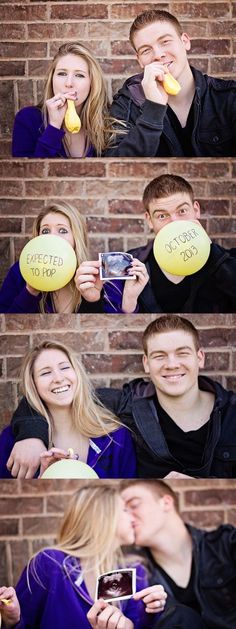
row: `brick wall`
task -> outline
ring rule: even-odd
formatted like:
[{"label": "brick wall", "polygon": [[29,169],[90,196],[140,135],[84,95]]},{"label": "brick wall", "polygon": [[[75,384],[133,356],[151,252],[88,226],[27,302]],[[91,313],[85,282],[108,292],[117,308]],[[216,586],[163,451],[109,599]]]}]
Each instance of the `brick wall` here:
[{"label": "brick wall", "polygon": [[120,159],[54,160],[0,160],[0,254],[1,258],[0,277],[0,285],[10,266],[19,256],[21,250],[31,234],[33,219],[44,205],[53,200],[66,200],[73,204],[86,216],[90,240],[91,255],[97,257],[98,251],[119,250],[124,251],[135,246],[145,244],[150,231],[145,223],[141,200],[145,185],[154,177],[164,173],[171,173],[185,177],[193,186],[196,196],[202,206],[202,223],[211,237],[217,242],[225,247],[236,246],[236,211],[235,200],[236,178],[236,159],[225,158],[219,159],[162,159],[158,158],[139,160],[140,159]]},{"label": "brick wall", "polygon": [[139,68],[128,40],[128,35],[131,24],[137,14],[148,8],[166,9],[176,15],[192,39],[192,47],[189,57],[191,63],[204,72],[224,78],[234,77],[236,48],[234,39],[236,15],[236,4],[234,0],[216,1],[192,0],[183,3],[178,0],[156,2],[152,0],[146,2],[135,0],[120,2],[113,0],[88,2],[89,0],[80,1],[49,2],[1,0],[1,13],[0,40],[2,44],[0,63],[0,73],[3,77],[0,88],[0,114],[1,118],[0,139],[0,155],[9,155],[11,132],[15,113],[23,106],[37,103],[42,94],[43,80],[51,59],[61,43],[71,40],[78,40],[90,46],[100,63],[108,83],[109,95],[118,89],[126,77],[136,73]]},{"label": "brick wall", "polygon": [[[145,328],[156,315],[141,314],[133,315],[14,315],[0,315],[0,405],[1,411],[0,428],[9,422],[12,412],[16,406],[19,395],[19,377],[22,358],[30,348],[45,338],[61,340],[77,351],[94,384],[101,386],[119,386],[135,377],[143,376],[141,345],[142,334]],[[187,316],[199,330],[202,344],[206,352],[206,360],[204,373],[219,381],[229,389],[236,390],[236,314],[216,314],[212,315],[202,314],[192,314]]]},{"label": "brick wall", "polygon": [[[68,502],[68,498],[83,481],[60,481],[59,485],[57,481],[1,481],[0,490],[1,511],[0,516],[0,584],[15,584],[28,559],[32,554],[45,546],[53,543],[61,518],[64,509]],[[178,492],[180,503],[180,509],[186,522],[200,527],[210,529],[225,523],[236,525],[236,492],[235,481],[227,480],[176,480],[169,481],[169,485]]]}]

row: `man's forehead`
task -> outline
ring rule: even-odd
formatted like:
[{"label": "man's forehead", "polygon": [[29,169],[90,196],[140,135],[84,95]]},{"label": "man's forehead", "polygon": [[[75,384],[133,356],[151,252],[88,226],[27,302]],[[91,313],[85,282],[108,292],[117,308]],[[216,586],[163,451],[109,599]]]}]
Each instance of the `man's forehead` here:
[{"label": "man's forehead", "polygon": [[172,350],[185,347],[194,348],[194,342],[191,333],[184,330],[175,330],[171,330],[160,332],[155,333],[148,338],[147,341],[148,350],[151,351],[159,350],[164,351],[171,348]]},{"label": "man's forehead", "polygon": [[150,36],[158,38],[163,36],[169,35],[178,34],[176,29],[174,25],[168,20],[157,20],[154,22],[152,22],[143,26],[143,28],[139,30],[134,33],[134,40],[137,44],[138,48],[146,44],[148,45],[152,43],[149,38]]},{"label": "man's forehead", "polygon": [[141,485],[135,485],[126,488],[122,490],[122,496],[125,501],[126,502],[130,502],[131,500],[145,496],[146,492],[151,493],[149,488],[147,487],[149,486]]},{"label": "man's forehead", "polygon": [[166,209],[178,206],[185,203],[192,205],[192,202],[190,196],[187,192],[177,192],[177,193],[169,195],[169,196],[157,198],[152,199],[149,204],[149,208],[151,211],[155,211],[157,209]]}]

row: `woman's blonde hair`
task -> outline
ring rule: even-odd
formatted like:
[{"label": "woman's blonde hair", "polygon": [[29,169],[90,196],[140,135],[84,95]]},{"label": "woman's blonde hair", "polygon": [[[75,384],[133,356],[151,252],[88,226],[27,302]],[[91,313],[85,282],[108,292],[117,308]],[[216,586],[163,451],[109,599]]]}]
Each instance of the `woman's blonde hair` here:
[{"label": "woman's blonde hair", "polygon": [[91,383],[84,369],[75,352],[61,342],[53,341],[44,341],[31,349],[26,356],[23,362],[22,369],[22,376],[23,392],[29,403],[34,409],[44,416],[48,423],[49,427],[50,440],[52,431],[50,414],[45,403],[41,399],[38,393],[34,378],[34,369],[35,361],[44,350],[56,349],[62,351],[66,356],[77,376],[77,384],[72,406],[72,425],[83,435],[88,438],[103,436],[118,429],[122,425],[112,412],[105,408],[100,402],[96,396]]},{"label": "woman's blonde hair", "polygon": [[[52,213],[59,213],[64,215],[69,221],[75,243],[75,251],[77,262],[77,267],[84,261],[88,260],[89,256],[88,251],[88,242],[85,218],[83,216],[75,207],[66,202],[61,201],[58,203],[52,203],[46,206],[37,216],[34,221],[32,231],[32,236],[35,237],[40,234],[41,223],[47,214]],[[76,312],[78,309],[81,302],[81,295],[75,285],[73,278],[71,279],[70,285],[72,296],[72,301],[71,308],[72,312]],[[41,312],[46,312],[46,302],[48,293],[44,291],[40,304],[40,308]],[[53,307],[53,293],[51,292],[50,294]]]},{"label": "woman's blonde hair", "polygon": [[[89,94],[81,109],[80,115],[82,126],[86,132],[86,138],[85,155],[90,144],[94,147],[97,155],[100,156],[104,150],[109,145],[113,133],[112,126],[113,119],[108,114],[108,103],[107,90],[101,68],[90,50],[85,46],[79,42],[68,42],[61,46],[53,59],[48,72],[43,97],[38,106],[42,108],[44,125],[47,126],[48,120],[46,101],[54,96],[53,87],[53,77],[56,66],[59,60],[66,55],[71,54],[82,57],[88,64],[89,74],[91,85]],[[68,147],[64,144],[67,155],[69,155]]]},{"label": "woman's blonde hair", "polygon": [[[121,547],[117,545],[117,530],[120,512],[120,493],[119,486],[108,482],[94,480],[85,483],[74,493],[64,514],[55,545],[41,551],[56,563],[57,561],[49,552],[53,549],[62,551],[66,554],[63,563],[63,572],[70,579],[73,574],[75,581],[75,572],[79,565],[69,561],[69,557],[75,557],[81,560],[82,566],[82,582],[84,574],[92,571],[96,577],[102,574],[131,564],[136,564],[139,559],[136,554],[124,557]],[[44,587],[37,572],[37,561],[39,554],[37,553],[30,561],[28,568],[28,577],[31,571],[40,584]]]}]

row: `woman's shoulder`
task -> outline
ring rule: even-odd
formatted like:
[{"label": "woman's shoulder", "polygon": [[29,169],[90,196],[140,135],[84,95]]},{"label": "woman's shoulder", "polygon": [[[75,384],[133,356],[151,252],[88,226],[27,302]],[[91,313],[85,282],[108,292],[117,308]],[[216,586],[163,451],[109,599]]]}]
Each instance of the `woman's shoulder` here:
[{"label": "woman's shoulder", "polygon": [[39,106],[27,106],[25,107],[24,107],[18,111],[15,117],[15,120],[19,121],[27,121],[31,120],[33,121],[42,122],[42,112]]},{"label": "woman's shoulder", "polygon": [[41,574],[43,573],[47,574],[48,570],[50,573],[57,571],[63,567],[63,562],[67,556],[65,552],[61,551],[60,549],[48,547],[43,549],[31,558],[29,566],[30,568],[30,572],[37,573],[39,569]]}]

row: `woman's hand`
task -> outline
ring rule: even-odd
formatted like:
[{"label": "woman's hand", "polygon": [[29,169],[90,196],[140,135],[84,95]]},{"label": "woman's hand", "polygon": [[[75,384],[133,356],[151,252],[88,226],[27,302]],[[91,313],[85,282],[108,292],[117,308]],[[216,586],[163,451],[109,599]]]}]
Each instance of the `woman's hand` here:
[{"label": "woman's hand", "polygon": [[61,129],[67,108],[67,99],[76,100],[77,96],[77,92],[72,90],[64,94],[62,93],[58,93],[51,98],[46,101],[46,105],[48,113],[48,120],[51,125],[59,129]]},{"label": "woman's hand", "polygon": [[99,279],[99,271],[100,263],[97,259],[96,261],[86,261],[81,263],[76,272],[74,280],[76,285],[77,290],[78,290],[86,301],[91,302],[95,302],[100,299],[101,291],[103,286],[103,282]]},{"label": "woman's hand", "polygon": [[11,471],[12,476],[16,478],[24,479],[28,479],[33,478],[37,470],[40,465],[40,456],[42,452],[46,450],[45,446],[42,440],[35,438],[29,438],[21,441],[16,442],[12,450],[6,465],[8,470]]},{"label": "woman's hand", "polygon": [[87,618],[92,628],[97,629],[134,629],[133,622],[124,616],[120,609],[108,603],[102,599],[100,599],[94,603],[87,615]]},{"label": "woman's hand", "polygon": [[140,294],[143,290],[149,280],[149,276],[145,264],[138,260],[139,259],[133,258],[129,273],[130,275],[134,275],[137,277],[133,280],[129,279],[125,281],[123,294],[122,305],[122,310],[126,313],[131,313],[135,311],[137,304],[137,300]]},{"label": "woman's hand", "polygon": [[142,600],[145,605],[145,611],[148,613],[155,613],[163,611],[166,603],[167,595],[162,585],[154,585],[146,588],[138,592],[133,595],[134,600]]},{"label": "woman's hand", "polygon": [[70,451],[66,450],[53,447],[51,449],[42,453],[40,457],[41,461],[40,469],[40,473],[39,477],[41,477],[45,470],[51,465],[57,461],[64,459],[77,459],[78,457],[72,452],[74,451],[68,452]]},{"label": "woman's hand", "polygon": [[[13,587],[8,587],[2,586],[4,587],[0,587],[0,611],[5,628],[16,626],[14,625],[19,622],[20,618],[20,607],[19,602],[17,598],[16,593]],[[4,599],[4,602],[1,600]]]}]

